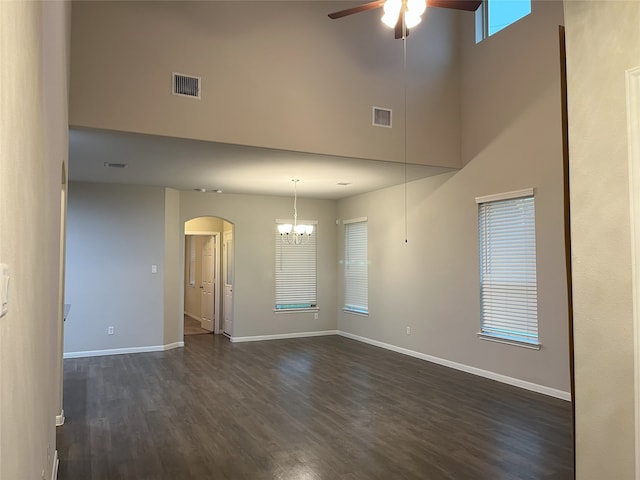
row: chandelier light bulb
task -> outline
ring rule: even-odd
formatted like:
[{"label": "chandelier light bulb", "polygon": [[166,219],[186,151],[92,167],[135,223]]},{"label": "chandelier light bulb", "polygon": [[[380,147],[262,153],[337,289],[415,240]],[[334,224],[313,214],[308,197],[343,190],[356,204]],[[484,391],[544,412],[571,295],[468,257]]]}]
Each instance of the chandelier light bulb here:
[{"label": "chandelier light bulb", "polygon": [[278,226],[278,230],[281,235],[288,235],[292,230],[292,224],[281,224],[279,225]]}]

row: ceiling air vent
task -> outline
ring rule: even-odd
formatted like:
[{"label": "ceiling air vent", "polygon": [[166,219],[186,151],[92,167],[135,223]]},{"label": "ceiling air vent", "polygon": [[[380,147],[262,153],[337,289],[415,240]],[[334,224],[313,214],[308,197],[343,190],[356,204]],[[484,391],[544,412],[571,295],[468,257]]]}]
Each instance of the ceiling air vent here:
[{"label": "ceiling air vent", "polygon": [[373,116],[373,125],[378,126],[392,128],[392,110],[384,108],[372,106]]},{"label": "ceiling air vent", "polygon": [[183,96],[200,99],[200,88],[201,78],[177,73],[173,72],[172,75],[172,94],[175,95]]}]

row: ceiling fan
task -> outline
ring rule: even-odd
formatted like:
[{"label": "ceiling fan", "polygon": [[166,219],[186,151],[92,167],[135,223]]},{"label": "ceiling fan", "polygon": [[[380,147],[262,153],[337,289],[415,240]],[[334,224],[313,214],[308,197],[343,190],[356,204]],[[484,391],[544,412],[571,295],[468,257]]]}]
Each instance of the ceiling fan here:
[{"label": "ceiling fan", "polygon": [[367,3],[347,9],[331,13],[327,16],[332,19],[336,19],[365,11],[384,7],[384,15],[381,20],[390,27],[394,28],[394,38],[399,39],[404,38],[409,35],[409,29],[418,24],[421,20],[421,16],[427,6],[445,8],[468,11],[475,11],[482,4],[482,0],[375,0]]}]

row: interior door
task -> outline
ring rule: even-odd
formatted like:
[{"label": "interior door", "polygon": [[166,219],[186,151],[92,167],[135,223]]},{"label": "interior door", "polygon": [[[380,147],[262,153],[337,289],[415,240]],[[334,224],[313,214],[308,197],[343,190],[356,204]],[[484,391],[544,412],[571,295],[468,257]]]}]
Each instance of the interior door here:
[{"label": "interior door", "polygon": [[203,329],[210,331],[214,331],[215,319],[215,304],[216,300],[215,295],[215,246],[216,236],[208,236],[203,239],[202,256],[201,296],[201,325]]},{"label": "interior door", "polygon": [[223,307],[224,325],[223,329],[226,334],[232,335],[233,319],[233,297],[234,267],[233,236],[231,231],[226,231],[223,235],[223,250],[224,260],[223,265],[224,287],[224,298]]}]

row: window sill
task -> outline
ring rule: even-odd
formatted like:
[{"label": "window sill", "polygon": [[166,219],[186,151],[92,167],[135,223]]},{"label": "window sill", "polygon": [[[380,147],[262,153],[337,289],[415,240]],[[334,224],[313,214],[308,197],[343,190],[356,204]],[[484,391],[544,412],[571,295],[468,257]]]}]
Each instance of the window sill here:
[{"label": "window sill", "polygon": [[359,316],[368,317],[368,311],[367,313],[349,309],[343,308],[343,312],[346,313],[355,315]]},{"label": "window sill", "polygon": [[319,308],[317,307],[312,307],[308,308],[301,308],[279,309],[274,309],[275,314],[276,313],[290,313],[311,312],[319,312]]},{"label": "window sill", "polygon": [[484,333],[480,332],[477,334],[480,339],[493,342],[511,345],[519,347],[537,350],[541,350],[541,344],[537,343],[531,343],[508,338],[491,335]]}]

